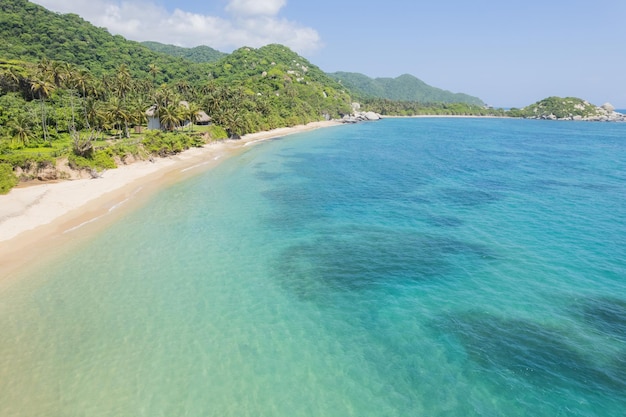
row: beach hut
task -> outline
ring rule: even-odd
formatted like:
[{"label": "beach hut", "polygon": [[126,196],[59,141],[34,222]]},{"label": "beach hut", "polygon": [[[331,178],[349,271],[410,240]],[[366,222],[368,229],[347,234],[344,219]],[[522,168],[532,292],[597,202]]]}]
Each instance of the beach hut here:
[{"label": "beach hut", "polygon": [[210,124],[212,119],[211,118],[207,113],[201,110],[197,114],[197,116],[195,122],[196,125],[208,125]]},{"label": "beach hut", "polygon": [[157,114],[156,115],[157,105],[155,104],[148,108],[145,113],[147,117],[148,123],[147,128],[150,129],[160,130],[161,126],[159,118]]},{"label": "beach hut", "polygon": [[[151,106],[147,109],[145,113],[147,117],[148,123],[147,128],[150,129],[160,130],[162,127],[160,120],[157,113],[157,104]],[[198,125],[209,125],[211,122],[211,117],[204,111],[201,110],[196,113],[195,124]],[[189,103],[186,101],[180,101],[179,105],[184,107],[189,108]],[[181,123],[181,127],[187,127],[191,122],[190,120],[186,120]]]}]

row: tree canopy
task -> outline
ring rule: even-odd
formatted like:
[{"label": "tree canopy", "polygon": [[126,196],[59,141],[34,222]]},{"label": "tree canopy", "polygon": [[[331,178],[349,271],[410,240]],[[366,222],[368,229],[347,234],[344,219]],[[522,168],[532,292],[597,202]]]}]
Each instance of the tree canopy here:
[{"label": "tree canopy", "polygon": [[[441,90],[430,88],[431,95],[421,102],[371,98],[356,94],[346,82],[331,77],[309,61],[282,45],[273,44],[258,48],[242,47],[229,54],[223,54],[208,47],[182,48],[154,43],[140,44],[96,27],[74,14],[58,14],[25,0],[3,0],[0,4],[0,121],[0,162],[19,170],[52,165],[57,157],[67,157],[71,166],[77,168],[111,167],[131,154],[137,157],[154,154],[163,155],[203,143],[208,138],[238,137],[248,133],[344,116],[351,113],[353,97],[363,98],[363,108],[386,114],[483,114],[489,110],[477,105],[444,103],[426,105],[425,102],[442,101]],[[388,82],[376,81],[383,91],[410,90],[425,84],[413,77],[405,76]],[[132,133],[146,126],[148,117],[156,117],[163,132],[151,132],[134,138]],[[202,111],[211,118],[212,126],[200,132],[193,129]],[[1,173],[6,176],[6,166]],[[10,179],[4,184],[14,184]]]},{"label": "tree canopy", "polygon": [[176,57],[182,58],[197,63],[210,63],[215,62],[226,56],[227,54],[219,51],[208,46],[202,45],[191,48],[187,48],[151,41],[145,41],[140,43],[153,51]]}]

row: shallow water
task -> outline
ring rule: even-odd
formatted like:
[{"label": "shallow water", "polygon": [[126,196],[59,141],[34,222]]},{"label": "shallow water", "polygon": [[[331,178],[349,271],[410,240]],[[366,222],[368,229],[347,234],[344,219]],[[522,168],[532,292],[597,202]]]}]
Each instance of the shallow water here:
[{"label": "shallow water", "polygon": [[263,143],[199,176],[164,190],[146,207],[131,214],[65,258],[32,267],[0,292],[0,416],[407,416],[597,416],[620,415],[626,407],[626,179],[626,124],[570,123],[517,120],[452,119],[404,119],[329,128]]}]

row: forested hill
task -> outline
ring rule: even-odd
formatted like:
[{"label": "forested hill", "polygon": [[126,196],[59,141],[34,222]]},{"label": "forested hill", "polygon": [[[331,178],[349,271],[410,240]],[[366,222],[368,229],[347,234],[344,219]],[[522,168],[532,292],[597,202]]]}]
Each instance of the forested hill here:
[{"label": "forested hill", "polygon": [[150,41],[141,42],[141,44],[156,52],[163,53],[175,57],[183,58],[196,63],[212,63],[224,58],[227,54],[207,46],[202,45],[191,48],[186,48],[173,45]]},{"label": "forested hill", "polygon": [[211,77],[217,85],[230,88],[237,87],[254,96],[261,106],[269,105],[279,114],[284,116],[290,114],[287,120],[314,120],[320,116],[333,117],[349,113],[351,97],[339,83],[328,76],[316,66],[283,45],[272,44],[257,49],[248,47],[241,47],[219,61],[211,65]]},{"label": "forested hill", "polygon": [[[24,0],[0,0],[0,7],[0,116],[0,154],[4,145],[9,149],[32,146],[56,146],[55,140],[65,141],[73,131],[90,130],[94,132],[129,136],[130,127],[146,124],[146,108],[156,106],[163,126],[172,130],[184,123],[186,110],[179,108],[182,101],[211,117],[214,125],[222,127],[232,138],[247,133],[343,116],[351,111],[351,97],[344,87],[305,59],[283,45],[269,45],[258,49],[243,47],[213,63],[197,63],[150,50],[145,46],[95,27],[74,14],[58,14]],[[19,129],[15,124],[18,119],[25,122]]]},{"label": "forested hill", "polygon": [[363,74],[346,72],[336,72],[329,75],[342,83],[346,87],[358,95],[365,98],[379,98],[402,101],[408,101],[426,103],[463,103],[483,106],[484,102],[480,99],[463,93],[454,93],[428,85],[421,80],[407,73],[396,78],[371,78]]},{"label": "forested hill", "polygon": [[118,68],[120,64],[125,64],[133,75],[145,74],[150,64],[156,65],[160,70],[155,81],[164,82],[184,78],[190,81],[199,80],[206,71],[202,65],[153,51],[137,42],[127,40],[119,35],[112,35],[105,29],[96,27],[74,14],[58,14],[25,0],[0,0],[0,59],[16,59],[33,62],[38,62],[43,58],[54,61],[64,62],[88,69],[93,75],[100,75]]}]

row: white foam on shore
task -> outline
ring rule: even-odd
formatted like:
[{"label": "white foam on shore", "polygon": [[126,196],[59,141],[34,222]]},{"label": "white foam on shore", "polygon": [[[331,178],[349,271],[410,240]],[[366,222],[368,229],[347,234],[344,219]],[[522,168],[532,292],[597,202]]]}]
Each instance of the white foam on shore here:
[{"label": "white foam on shore", "polygon": [[198,168],[209,164],[211,162],[207,161],[206,162],[200,163],[181,170],[179,171],[182,173]]},{"label": "white foam on shore", "polygon": [[63,231],[63,235],[77,230],[87,225],[97,221],[104,217],[105,217],[105,215],[101,215],[96,217],[95,217],[80,224],[70,228]]}]

